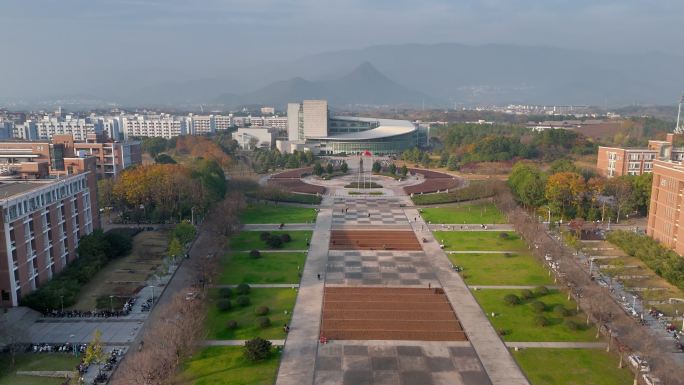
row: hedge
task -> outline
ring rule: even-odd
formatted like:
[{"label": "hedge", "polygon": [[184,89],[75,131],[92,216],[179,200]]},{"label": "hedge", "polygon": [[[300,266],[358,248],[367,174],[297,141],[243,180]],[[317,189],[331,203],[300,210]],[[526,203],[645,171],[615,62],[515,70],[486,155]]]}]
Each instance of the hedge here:
[{"label": "hedge", "polygon": [[471,181],[469,185],[465,187],[449,191],[448,193],[436,193],[419,195],[415,194],[411,198],[415,205],[420,205],[439,204],[457,202],[467,201],[491,197],[495,195],[496,189],[494,188],[497,181]]}]

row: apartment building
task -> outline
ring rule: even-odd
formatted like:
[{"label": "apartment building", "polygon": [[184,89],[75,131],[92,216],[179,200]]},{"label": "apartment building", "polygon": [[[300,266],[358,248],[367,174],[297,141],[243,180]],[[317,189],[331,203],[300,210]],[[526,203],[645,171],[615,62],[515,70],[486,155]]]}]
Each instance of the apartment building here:
[{"label": "apartment building", "polygon": [[233,118],[233,114],[228,114],[230,115],[214,115],[214,119],[215,127],[216,130],[227,130],[233,127],[234,125]]},{"label": "apartment building", "polygon": [[102,122],[96,119],[86,118],[75,118],[67,114],[65,117],[58,116],[58,117],[45,116],[42,120],[35,122],[35,128],[38,140],[49,140],[56,135],[72,135],[76,141],[85,141],[88,134],[100,134],[103,130]]},{"label": "apartment building", "polygon": [[0,181],[0,208],[2,212],[2,229],[0,233],[0,307],[9,307],[18,306],[21,298],[49,280],[77,257],[76,250],[80,237],[91,233],[94,229],[99,228],[99,214],[97,208],[96,179],[93,172],[86,172],[59,179],[23,181]]},{"label": "apartment building", "polygon": [[682,210],[684,203],[684,165],[680,162],[663,161],[655,160],[653,170],[653,180],[647,227],[647,234],[667,246],[674,249],[679,255],[684,255],[684,210]]},{"label": "apartment building", "polygon": [[205,135],[213,133],[216,130],[215,119],[214,115],[199,115],[189,114],[187,122],[190,134],[195,135]]},{"label": "apartment building", "polygon": [[114,177],[127,167],[142,163],[142,156],[141,143],[138,141],[116,142],[109,140],[103,135],[98,135],[90,134],[83,143],[75,141],[74,138],[68,135],[55,136],[52,143],[63,145],[66,156],[70,158],[82,158],[90,156],[96,158],[96,172],[98,179],[109,177]]},{"label": "apartment building", "polygon": [[680,147],[675,147],[675,141],[680,137],[676,134],[667,134],[666,140],[649,140],[647,148],[632,148],[610,147],[600,146],[598,150],[597,167],[599,174],[608,177],[617,177],[625,175],[640,175],[644,173],[652,172],[655,159],[667,161],[679,161],[684,160],[684,148]]},{"label": "apartment building", "polygon": [[161,137],[167,139],[182,135],[188,134],[187,121],[185,118],[164,114],[148,116],[137,115],[123,118],[124,136],[126,139],[134,137]]}]

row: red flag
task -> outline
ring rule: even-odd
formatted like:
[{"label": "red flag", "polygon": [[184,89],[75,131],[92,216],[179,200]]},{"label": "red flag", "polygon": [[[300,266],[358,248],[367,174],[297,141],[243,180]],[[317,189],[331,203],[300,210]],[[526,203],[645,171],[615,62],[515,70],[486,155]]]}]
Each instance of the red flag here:
[{"label": "red flag", "polygon": [[372,156],[371,152],[367,150],[364,150],[366,151],[362,154],[365,156]]}]

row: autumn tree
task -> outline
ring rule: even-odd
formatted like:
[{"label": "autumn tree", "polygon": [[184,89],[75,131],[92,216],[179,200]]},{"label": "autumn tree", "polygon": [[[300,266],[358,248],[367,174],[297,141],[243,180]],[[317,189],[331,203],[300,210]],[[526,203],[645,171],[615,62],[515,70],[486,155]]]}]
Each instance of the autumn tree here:
[{"label": "autumn tree", "polygon": [[606,185],[606,193],[613,197],[613,201],[615,206],[616,216],[616,223],[619,223],[620,217],[622,213],[629,210],[630,196],[632,192],[632,186],[628,179],[622,178],[613,178],[608,181]]},{"label": "autumn tree", "polygon": [[583,178],[579,174],[572,172],[561,172],[548,177],[545,188],[545,197],[548,201],[553,211],[560,213],[561,217],[574,217],[581,212],[581,204],[586,186]]}]

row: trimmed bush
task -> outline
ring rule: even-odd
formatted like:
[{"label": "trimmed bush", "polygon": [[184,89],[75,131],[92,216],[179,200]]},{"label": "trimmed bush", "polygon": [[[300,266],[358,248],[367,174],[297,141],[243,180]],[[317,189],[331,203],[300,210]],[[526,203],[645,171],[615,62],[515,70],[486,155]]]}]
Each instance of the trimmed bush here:
[{"label": "trimmed bush", "polygon": [[227,329],[232,330],[236,329],[238,326],[238,322],[235,320],[228,320],[226,324]]},{"label": "trimmed bush", "polygon": [[508,305],[512,306],[517,305],[519,305],[521,302],[520,298],[517,295],[513,294],[509,294],[504,297],[504,302]]},{"label": "trimmed bush", "polygon": [[257,259],[261,257],[261,253],[258,250],[254,249],[249,252],[249,256],[252,258]]},{"label": "trimmed bush", "polygon": [[283,242],[280,236],[275,235],[268,237],[268,240],[266,240],[266,244],[271,248],[278,248],[282,247]]},{"label": "trimmed bush", "polygon": [[250,293],[251,288],[248,284],[244,283],[242,283],[238,285],[235,290],[238,293],[236,294],[245,295]]},{"label": "trimmed bush", "polygon": [[546,309],[546,305],[541,301],[533,301],[530,305],[534,311],[540,313],[545,311]]},{"label": "trimmed bush", "polygon": [[527,289],[523,289],[521,292],[521,297],[524,299],[528,300],[534,298],[534,294],[531,290]]},{"label": "trimmed bush", "polygon": [[282,234],[281,237],[281,239],[283,243],[287,243],[291,241],[291,236],[288,234]]},{"label": "trimmed bush", "polygon": [[564,326],[569,330],[574,331],[576,331],[580,329],[580,325],[576,322],[572,320],[568,319],[567,318],[564,322]]},{"label": "trimmed bush", "polygon": [[256,308],[255,309],[255,314],[258,316],[264,316],[268,314],[270,310],[267,306],[260,306]]},{"label": "trimmed bush", "polygon": [[265,316],[261,316],[256,318],[256,322],[257,326],[263,329],[269,327],[271,324],[271,322],[269,318]]},{"label": "trimmed bush", "polygon": [[260,237],[261,240],[263,241],[267,241],[271,236],[272,235],[268,232],[261,232]]},{"label": "trimmed bush", "polygon": [[246,341],[244,348],[243,353],[247,359],[253,362],[262,360],[267,358],[270,356],[271,352],[272,343],[259,337],[251,340]]},{"label": "trimmed bush", "polygon": [[543,316],[536,316],[534,320],[535,325],[542,327],[548,326],[549,324],[549,322],[547,318]]},{"label": "trimmed bush", "polygon": [[507,239],[509,236],[509,234],[505,232],[500,232],[499,235],[500,238],[503,239]]},{"label": "trimmed bush", "polygon": [[217,301],[217,307],[219,310],[224,312],[227,311],[231,310],[232,306],[232,302],[228,299],[221,299]]},{"label": "trimmed bush", "polygon": [[560,305],[556,305],[553,309],[554,314],[555,314],[560,317],[566,317],[570,315],[570,310],[566,309],[564,306],[559,304]]},{"label": "trimmed bush", "polygon": [[225,298],[229,298],[231,297],[233,293],[231,288],[224,287],[219,289],[219,293],[220,297]]},{"label": "trimmed bush", "polygon": [[241,295],[236,298],[236,304],[239,306],[244,307],[250,305],[251,301],[249,297],[245,295]]},{"label": "trimmed bush", "polygon": [[539,286],[534,289],[535,294],[536,294],[539,296],[543,296],[548,294],[549,293],[549,289],[545,286]]}]

